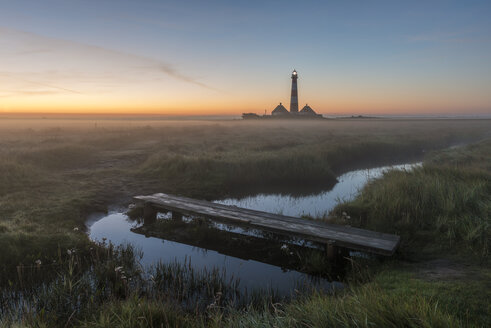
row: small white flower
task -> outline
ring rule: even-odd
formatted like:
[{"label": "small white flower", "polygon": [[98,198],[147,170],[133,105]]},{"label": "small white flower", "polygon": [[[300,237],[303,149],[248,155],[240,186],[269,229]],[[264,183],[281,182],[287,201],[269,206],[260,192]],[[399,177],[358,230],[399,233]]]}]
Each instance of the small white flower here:
[{"label": "small white flower", "polygon": [[346,216],[346,219],[351,219],[351,217],[350,216]]},{"label": "small white flower", "polygon": [[285,244],[283,244],[280,249],[284,251],[288,250],[288,246]]},{"label": "small white flower", "polygon": [[38,266],[40,266],[42,263],[40,259],[39,259],[35,261],[35,264]]},{"label": "small white flower", "polygon": [[68,248],[67,253],[68,255],[72,255],[72,251],[69,249]]},{"label": "small white flower", "polygon": [[123,268],[122,266],[119,266],[115,268],[114,271],[117,272],[121,271]]},{"label": "small white flower", "polygon": [[79,229],[80,228],[76,227],[72,230],[76,232],[77,231],[79,231]]},{"label": "small white flower", "polygon": [[342,212],[342,216],[347,216],[347,213],[346,212]]}]

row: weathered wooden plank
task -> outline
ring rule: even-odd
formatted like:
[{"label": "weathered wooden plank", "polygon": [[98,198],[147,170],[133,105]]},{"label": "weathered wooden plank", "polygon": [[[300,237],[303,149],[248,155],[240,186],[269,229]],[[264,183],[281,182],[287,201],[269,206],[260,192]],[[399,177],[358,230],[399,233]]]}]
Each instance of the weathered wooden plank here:
[{"label": "weathered wooden plank", "polygon": [[235,207],[234,210],[222,209],[217,210],[200,204],[192,204],[188,203],[184,204],[174,200],[164,199],[160,197],[147,197],[146,201],[151,201],[153,204],[166,209],[177,210],[192,215],[203,215],[215,219],[228,221],[234,223],[246,223],[247,226],[289,235],[299,236],[308,239],[320,242],[335,241],[341,246],[349,247],[357,249],[361,248],[362,250],[371,249],[376,252],[378,249],[382,249],[386,252],[391,243],[385,240],[376,239],[364,236],[355,235],[341,231],[335,231],[314,227],[303,220],[298,220],[301,222],[282,222],[278,225],[279,222],[264,218],[260,216],[255,216],[245,213],[237,212]]},{"label": "weathered wooden plank", "polygon": [[315,242],[326,243],[336,243],[336,245],[362,251],[386,255],[393,254],[399,242],[399,236],[381,233],[362,229],[318,222],[297,218],[220,204],[160,193],[148,196],[136,196],[135,199],[149,203],[156,207],[188,215],[204,216],[216,221],[268,231],[293,237],[298,237]]},{"label": "weathered wooden plank", "polygon": [[[260,216],[252,216],[246,213],[238,212],[236,208],[228,209],[214,209],[209,206],[205,206],[201,204],[192,204],[192,202],[187,202],[183,204],[180,200],[166,198],[159,195],[158,197],[150,196],[145,197],[147,201],[151,201],[155,205],[167,209],[184,211],[192,215],[204,215],[216,219],[220,219],[237,223],[245,223],[251,227],[261,228],[267,230],[271,230],[275,232],[299,235],[315,241],[324,242],[327,240],[334,240],[340,243],[344,243],[346,247],[360,245],[366,248],[383,248],[384,240],[379,240],[364,236],[350,234],[345,231],[335,231],[319,228],[319,226],[313,227],[309,221],[298,219],[294,222],[279,222],[283,224],[278,227],[278,223],[264,218]],[[352,240],[354,236],[356,240]]]},{"label": "weathered wooden plank", "polygon": [[[399,241],[399,236],[357,228],[331,224],[325,222],[312,220],[303,220],[304,223],[323,228],[329,227],[331,229],[337,231],[345,231],[348,227],[351,232],[355,232],[360,235],[364,235],[369,237],[373,237],[395,241]],[[239,209],[237,206],[233,206],[199,200],[183,197],[160,193],[152,195],[158,197],[163,197],[176,200],[177,201],[194,203],[212,207],[226,209],[235,208]],[[290,222],[298,222],[299,218],[260,211],[250,209],[240,208],[240,213],[241,212],[254,214],[278,220]]]},{"label": "weathered wooden plank", "polygon": [[175,200],[179,202],[192,203],[214,208],[218,208],[228,210],[232,210],[236,209],[240,210],[240,213],[247,213],[257,215],[291,223],[299,223],[299,219],[303,225],[308,225],[317,227],[323,229],[328,228],[334,231],[344,232],[348,229],[351,234],[355,233],[363,236],[380,239],[384,239],[392,241],[398,241],[399,237],[394,235],[381,233],[357,228],[340,226],[341,225],[330,224],[323,222],[318,222],[311,220],[307,220],[291,217],[278,215],[270,213],[241,208],[214,203],[206,202],[183,197],[179,197],[171,195],[161,194],[157,194],[153,197],[162,197]]}]

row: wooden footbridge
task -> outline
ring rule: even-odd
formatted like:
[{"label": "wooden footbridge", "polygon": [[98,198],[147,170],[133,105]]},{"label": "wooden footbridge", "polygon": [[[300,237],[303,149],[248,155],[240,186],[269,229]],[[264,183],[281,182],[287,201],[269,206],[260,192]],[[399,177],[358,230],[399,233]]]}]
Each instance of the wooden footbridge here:
[{"label": "wooden footbridge", "polygon": [[172,212],[172,218],[179,219],[184,215],[204,217],[217,222],[265,231],[289,237],[294,237],[317,243],[327,245],[328,256],[335,257],[340,248],[344,248],[382,255],[389,256],[395,252],[400,240],[399,236],[339,225],[330,224],[323,222],[275,214],[205,201],[159,193],[147,196],[137,196],[133,198],[144,203],[144,223],[149,224],[155,222],[158,211]]}]

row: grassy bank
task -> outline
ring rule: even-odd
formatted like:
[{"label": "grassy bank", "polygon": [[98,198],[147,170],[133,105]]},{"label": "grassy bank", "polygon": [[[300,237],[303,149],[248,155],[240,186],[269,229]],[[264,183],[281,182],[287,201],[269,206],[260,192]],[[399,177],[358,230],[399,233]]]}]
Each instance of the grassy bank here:
[{"label": "grassy bank", "polygon": [[465,147],[451,149],[434,153],[425,162],[423,167],[407,172],[390,172],[382,178],[367,185],[356,200],[338,206],[335,210],[338,222],[401,235],[401,246],[397,255],[397,261],[386,267],[376,275],[374,281],[384,289],[396,294],[408,295],[417,294],[431,300],[450,313],[464,325],[485,327],[491,325],[491,309],[489,302],[491,291],[490,241],[491,237],[491,141],[485,141]]},{"label": "grassy bank", "polygon": [[[456,254],[473,255],[485,261],[489,258],[491,246],[491,224],[490,220],[491,204],[491,142],[482,142],[471,146],[443,151],[430,157],[423,166],[407,172],[393,171],[385,175],[383,179],[376,180],[366,186],[359,197],[354,201],[337,207],[335,213],[341,218],[340,223],[346,223],[379,231],[396,233],[402,236],[404,241],[399,250],[409,258],[421,256],[427,253],[434,254],[439,251],[447,253],[451,251]],[[346,219],[344,212],[351,218]]]},{"label": "grassy bank", "polygon": [[[66,291],[67,285],[55,277],[70,275],[68,250],[75,250],[84,266],[78,269],[78,280],[88,267],[105,275],[122,265],[110,259],[100,264],[90,262],[94,247],[84,233],[84,223],[89,212],[106,210],[108,205],[128,202],[131,196],[138,193],[167,192],[208,199],[272,190],[293,193],[300,191],[309,183],[309,191],[331,185],[336,175],[352,169],[419,159],[430,151],[462,142],[483,139],[490,123],[481,121],[371,121],[290,123],[244,124],[238,122],[218,123],[161,123],[146,127],[102,124],[85,126],[81,123],[70,128],[54,128],[48,125],[5,129],[0,133],[0,236],[1,285],[3,289],[23,288],[18,270],[36,270],[40,260],[47,284],[51,281],[64,292],[54,295],[61,303],[62,295],[76,296],[70,304],[77,304],[77,293]],[[121,294],[109,291],[102,297],[98,289],[93,290],[89,308],[54,317],[34,315],[13,320],[27,325],[52,326],[133,326],[234,326],[279,325],[297,327],[331,325],[344,326],[349,322],[354,326],[383,325],[400,320],[410,326],[439,326],[478,325],[489,323],[489,310],[484,303],[483,284],[489,280],[489,270],[478,261],[489,254],[489,142],[476,146],[449,151],[431,157],[424,167],[413,172],[392,173],[368,186],[358,199],[337,209],[339,222],[347,219],[340,214],[344,211],[350,216],[349,224],[401,234],[403,243],[396,263],[370,269],[369,283],[352,288],[334,296],[316,295],[280,305],[267,301],[261,306],[231,308],[224,303],[199,312],[184,310],[168,290],[153,296],[136,285]],[[457,254],[449,259],[459,273],[465,256],[476,277],[464,272],[459,278],[437,284],[420,272],[428,262],[450,252]],[[420,264],[414,267],[402,261],[415,261]],[[474,287],[464,291],[462,286],[468,283]],[[47,305],[36,310],[49,312]],[[357,269],[364,277],[367,269]],[[478,296],[471,302],[470,293]]]}]

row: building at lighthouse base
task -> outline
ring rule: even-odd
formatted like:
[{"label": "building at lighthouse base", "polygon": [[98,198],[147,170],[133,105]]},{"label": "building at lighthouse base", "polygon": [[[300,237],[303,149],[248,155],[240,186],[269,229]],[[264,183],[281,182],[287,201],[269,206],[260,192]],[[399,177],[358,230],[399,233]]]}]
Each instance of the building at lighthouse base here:
[{"label": "building at lighthouse base", "polygon": [[321,114],[317,114],[307,103],[298,114],[298,115],[306,117],[318,117],[322,118],[322,116]]},{"label": "building at lighthouse base", "polygon": [[310,106],[306,105],[298,112],[290,112],[281,103],[273,109],[270,115],[258,115],[254,113],[243,113],[242,116],[243,119],[321,119],[325,118],[320,114],[317,114]]},{"label": "building at lighthouse base", "polygon": [[292,81],[291,95],[290,106],[290,112],[281,103],[272,110],[271,115],[266,115],[261,116],[254,113],[243,113],[243,119],[259,119],[263,118],[284,119],[323,119],[322,115],[316,113],[307,103],[299,112],[298,101],[298,91],[297,86],[298,74],[296,70],[293,70],[291,77]]}]

